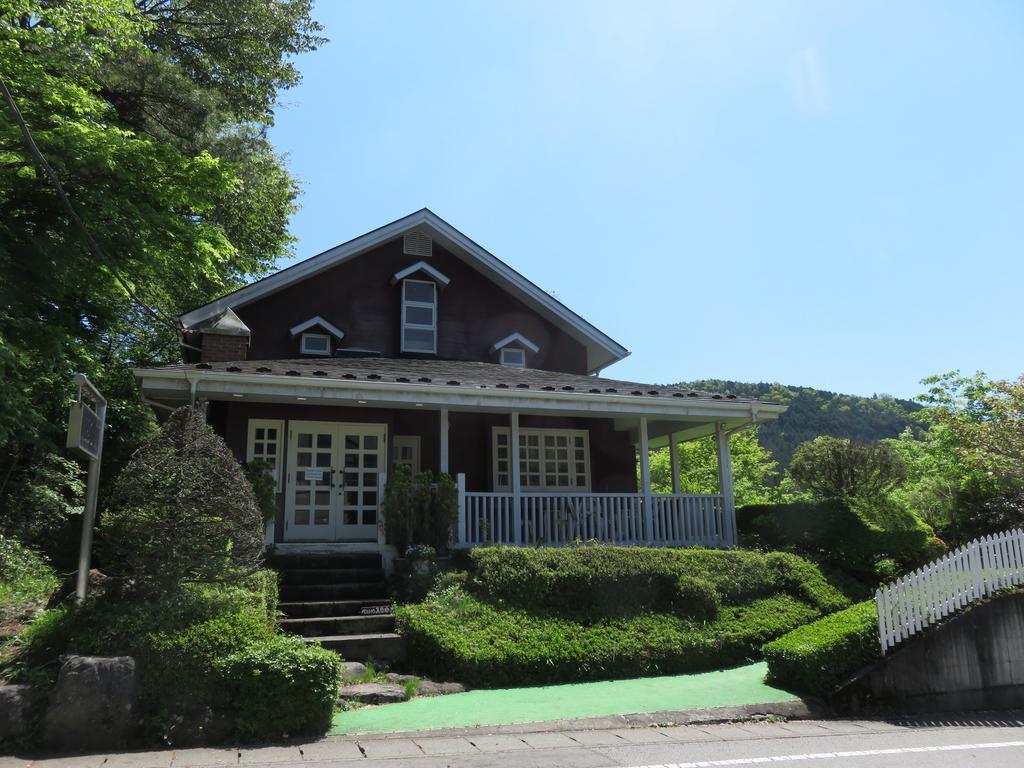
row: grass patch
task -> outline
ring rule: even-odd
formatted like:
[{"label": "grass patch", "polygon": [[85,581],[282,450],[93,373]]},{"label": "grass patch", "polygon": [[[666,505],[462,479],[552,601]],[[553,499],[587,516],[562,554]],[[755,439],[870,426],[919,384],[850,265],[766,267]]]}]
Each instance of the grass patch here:
[{"label": "grass patch", "polygon": [[49,596],[58,585],[58,580],[53,570],[41,556],[14,539],[0,535],[0,631],[6,626],[17,625],[33,616],[45,603]]},{"label": "grass patch", "polygon": [[845,680],[881,655],[878,638],[877,610],[873,600],[868,600],[796,629],[765,645],[763,650],[769,669],[768,679],[770,683],[806,693],[827,697]]}]

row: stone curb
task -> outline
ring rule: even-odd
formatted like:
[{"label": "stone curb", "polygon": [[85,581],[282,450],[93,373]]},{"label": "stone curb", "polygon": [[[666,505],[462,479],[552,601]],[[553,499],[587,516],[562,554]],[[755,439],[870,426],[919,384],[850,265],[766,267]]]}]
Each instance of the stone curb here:
[{"label": "stone curb", "polygon": [[401,732],[340,734],[326,737],[326,741],[358,741],[363,742],[381,739],[419,737],[459,737],[496,734],[518,734],[596,730],[622,728],[636,728],[660,726],[708,724],[749,720],[772,716],[793,720],[802,719],[826,719],[830,713],[824,708],[808,700],[794,701],[714,708],[666,711],[577,719],[538,721],[528,723],[452,728],[443,728]]}]

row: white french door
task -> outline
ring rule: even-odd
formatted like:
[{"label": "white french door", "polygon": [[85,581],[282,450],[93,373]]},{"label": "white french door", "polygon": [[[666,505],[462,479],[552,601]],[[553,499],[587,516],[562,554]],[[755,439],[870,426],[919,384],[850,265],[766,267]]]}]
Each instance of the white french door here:
[{"label": "white french door", "polygon": [[379,505],[385,480],[386,430],[385,425],[369,424],[292,421],[289,425],[287,487],[284,539],[295,541],[376,541]]}]

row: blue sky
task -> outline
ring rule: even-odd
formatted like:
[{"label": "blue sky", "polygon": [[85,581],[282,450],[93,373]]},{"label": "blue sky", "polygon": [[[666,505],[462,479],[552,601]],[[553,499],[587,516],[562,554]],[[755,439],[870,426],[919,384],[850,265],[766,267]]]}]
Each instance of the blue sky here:
[{"label": "blue sky", "polygon": [[659,383],[703,378],[780,382],[861,394],[916,395],[923,376],[956,368],[1007,378],[1024,372],[1021,337],[1024,262],[1024,4],[1015,0],[739,2],[346,2],[321,0],[314,11],[331,43],[298,59],[304,83],[282,95],[272,138],[303,185],[302,208],[291,223],[302,259],[426,205],[633,351],[632,356],[606,370],[606,375]]}]

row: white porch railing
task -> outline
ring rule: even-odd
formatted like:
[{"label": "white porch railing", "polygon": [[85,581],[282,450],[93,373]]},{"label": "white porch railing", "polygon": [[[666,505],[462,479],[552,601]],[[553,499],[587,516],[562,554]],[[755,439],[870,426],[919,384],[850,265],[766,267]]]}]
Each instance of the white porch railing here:
[{"label": "white porch railing", "polygon": [[650,497],[651,524],[649,541],[644,496],[638,493],[521,493],[517,509],[515,494],[508,492],[467,492],[460,476],[459,491],[459,521],[457,546],[465,548],[488,544],[501,544],[535,546],[561,546],[580,541],[597,541],[609,544],[675,546],[698,545],[713,547],[733,547],[736,541],[735,517],[722,495],[655,494]]},{"label": "white porch railing", "polygon": [[876,591],[875,598],[879,622],[879,637],[882,653],[942,618],[1002,588],[1024,583],[1024,531],[1018,529],[975,540]]}]

